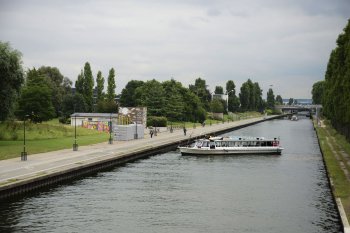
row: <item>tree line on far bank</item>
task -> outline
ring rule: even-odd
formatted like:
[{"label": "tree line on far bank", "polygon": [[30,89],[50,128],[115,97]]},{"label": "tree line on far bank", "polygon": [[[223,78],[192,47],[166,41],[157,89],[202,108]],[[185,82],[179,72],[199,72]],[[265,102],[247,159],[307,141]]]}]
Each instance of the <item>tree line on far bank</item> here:
[{"label": "tree line on far bank", "polygon": [[[36,123],[58,117],[64,122],[75,112],[102,112],[109,113],[118,111],[115,92],[116,84],[115,79],[116,75],[114,68],[110,68],[107,80],[107,90],[104,92],[105,80],[101,71],[98,70],[96,80],[93,76],[90,64],[86,62],[75,83],[75,88],[72,92],[72,81],[61,74],[58,68],[54,67],[43,66],[38,69],[34,68],[24,71],[22,67],[20,52],[11,48],[9,44],[0,41],[0,54],[2,58],[0,65],[1,72],[0,87],[0,103],[2,107],[0,115],[0,122],[9,119],[29,119]],[[120,94],[120,105],[127,107],[143,106],[148,108],[148,116],[163,117],[170,121],[182,121],[203,122],[208,116],[208,112],[217,112],[222,113],[244,111],[261,111],[274,108],[275,103],[282,104],[282,98],[279,94],[276,98],[271,87],[267,93],[267,100],[262,100],[262,90],[257,82],[253,82],[249,79],[241,86],[239,96],[236,95],[236,87],[233,80],[227,81],[225,89],[216,85],[214,93],[210,92],[204,79],[197,78],[194,84],[185,87],[179,82],[173,79],[161,82],[154,79],[146,81],[130,80]],[[228,94],[227,101],[214,96]]]},{"label": "tree line on far bank", "polygon": [[323,113],[330,121],[334,128],[346,136],[350,142],[350,19],[342,32],[338,37],[336,42],[337,44],[336,48],[332,51],[330,55],[324,80],[314,83],[312,90],[312,99],[315,104],[322,104],[323,108]]}]

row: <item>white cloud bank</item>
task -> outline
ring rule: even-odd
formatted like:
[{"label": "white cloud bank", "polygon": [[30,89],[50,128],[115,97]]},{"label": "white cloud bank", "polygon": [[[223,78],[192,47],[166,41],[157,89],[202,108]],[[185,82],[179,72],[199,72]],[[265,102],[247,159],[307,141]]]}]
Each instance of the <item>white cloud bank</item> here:
[{"label": "white cloud bank", "polygon": [[24,66],[28,68],[45,65],[58,67],[63,74],[75,81],[86,60],[90,62],[95,76],[100,69],[107,78],[109,68],[115,67],[117,75],[117,93],[132,79],[145,80],[153,79],[166,80],[172,77],[181,82],[186,86],[194,82],[197,77],[204,78],[212,91],[216,85],[225,86],[226,80],[235,80],[238,93],[240,85],[249,78],[260,83],[265,95],[268,87],[273,84],[274,93],[286,98],[292,97],[296,98],[311,97],[310,91],[313,83],[324,78],[324,74],[331,50],[337,46],[335,42],[338,35],[346,25],[350,10],[349,0],[321,1],[302,0],[278,1],[269,0],[265,1],[254,0],[244,1],[87,1],[0,1],[0,40],[10,42],[12,46],[23,53]]}]

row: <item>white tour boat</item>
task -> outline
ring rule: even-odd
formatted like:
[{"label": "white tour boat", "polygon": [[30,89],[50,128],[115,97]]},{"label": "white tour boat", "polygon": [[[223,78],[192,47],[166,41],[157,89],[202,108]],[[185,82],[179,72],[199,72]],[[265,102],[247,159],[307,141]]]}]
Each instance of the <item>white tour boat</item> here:
[{"label": "white tour boat", "polygon": [[241,154],[281,154],[283,149],[280,145],[280,141],[276,138],[272,139],[266,139],[262,137],[211,137],[207,139],[200,139],[195,142],[193,146],[187,147],[179,147],[180,151],[183,155],[218,155]]}]

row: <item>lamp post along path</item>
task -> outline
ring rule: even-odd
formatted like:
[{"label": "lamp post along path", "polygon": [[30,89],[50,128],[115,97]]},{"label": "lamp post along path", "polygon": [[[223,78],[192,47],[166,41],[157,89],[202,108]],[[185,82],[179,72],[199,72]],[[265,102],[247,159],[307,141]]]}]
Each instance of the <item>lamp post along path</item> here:
[{"label": "lamp post along path", "polygon": [[113,144],[112,135],[112,113],[110,113],[109,129],[110,136],[109,139],[109,144]]},{"label": "lamp post along path", "polygon": [[24,127],[24,131],[23,144],[23,151],[21,153],[21,161],[26,161],[27,159],[26,144],[26,136],[25,132],[26,134],[25,129],[26,131],[25,124],[27,115],[26,115],[23,122]]},{"label": "lamp post along path", "polygon": [[73,151],[78,151],[77,137],[76,130],[76,113],[74,113],[75,127],[75,137],[73,147]]}]

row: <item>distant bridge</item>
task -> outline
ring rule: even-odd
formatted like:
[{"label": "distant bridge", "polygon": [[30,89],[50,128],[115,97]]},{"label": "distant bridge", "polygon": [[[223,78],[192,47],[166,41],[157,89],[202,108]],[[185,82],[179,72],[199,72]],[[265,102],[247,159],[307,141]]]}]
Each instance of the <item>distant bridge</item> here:
[{"label": "distant bridge", "polygon": [[295,105],[275,105],[275,109],[277,110],[281,110],[284,113],[290,113],[307,112],[316,112],[317,110],[322,108],[322,105],[305,105],[297,104]]}]

